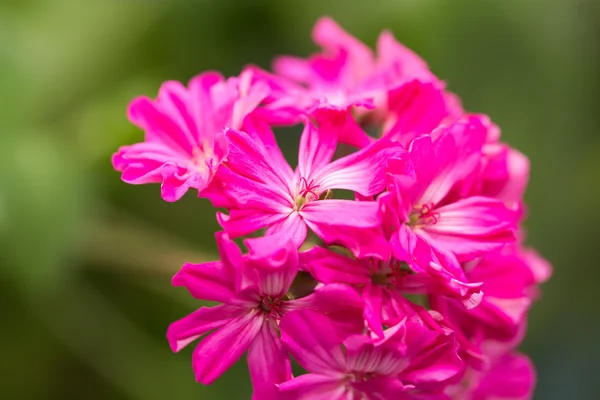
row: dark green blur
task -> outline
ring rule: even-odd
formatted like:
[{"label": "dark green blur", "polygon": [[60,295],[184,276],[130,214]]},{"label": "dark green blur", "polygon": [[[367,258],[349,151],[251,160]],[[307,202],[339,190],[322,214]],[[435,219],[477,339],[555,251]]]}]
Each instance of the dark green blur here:
[{"label": "dark green blur", "polygon": [[[0,399],[120,399],[125,400],[204,399],[249,399],[250,387],[244,363],[239,363],[211,388],[194,382],[190,359],[191,348],[177,355],[171,353],[164,334],[169,323],[199,306],[183,289],[170,287],[170,279],[184,261],[198,262],[214,258],[213,232],[219,229],[209,204],[190,195],[172,205],[161,200],[158,185],[134,186],[124,184],[110,166],[110,154],[120,146],[140,140],[143,133],[128,123],[124,113],[129,100],[138,94],[155,95],[161,82],[171,79],[186,81],[193,75],[209,68],[236,75],[247,62],[266,67],[277,54],[308,55],[314,48],[309,36],[312,25],[320,15],[330,15],[351,32],[372,46],[380,30],[388,28],[429,62],[432,70],[463,98],[466,109],[489,114],[502,129],[504,139],[528,155],[533,165],[527,197],[530,215],[527,221],[528,242],[554,263],[555,272],[530,316],[529,334],[522,348],[533,357],[540,373],[536,400],[599,399],[600,321],[596,313],[600,304],[600,233],[600,2],[589,0],[311,0],[30,0],[1,0],[0,9]],[[281,143],[289,152],[298,136],[291,135]]]}]

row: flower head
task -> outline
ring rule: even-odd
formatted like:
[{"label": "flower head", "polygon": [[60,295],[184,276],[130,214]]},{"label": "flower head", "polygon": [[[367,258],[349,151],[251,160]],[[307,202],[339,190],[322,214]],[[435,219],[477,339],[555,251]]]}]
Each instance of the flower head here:
[{"label": "flower head", "polygon": [[[251,66],[227,81],[217,72],[202,73],[185,86],[176,82],[163,83],[156,99],[135,98],[128,109],[129,120],[145,131],[145,141],[120,148],[112,162],[128,184],[161,183],[164,200],[178,201],[191,187],[218,208],[217,218],[224,231],[216,234],[220,261],[184,265],[173,279],[174,286],[184,286],[197,300],[214,302],[171,324],[166,337],[175,352],[198,340],[191,359],[197,381],[209,385],[246,353],[255,400],[438,400],[531,399],[536,374],[529,360],[514,351],[526,332],[527,313],[552,269],[546,260],[525,246],[519,225],[526,215],[522,197],[530,175],[527,157],[501,141],[499,128],[486,116],[466,113],[459,100],[429,70],[424,61],[385,31],[379,36],[375,52],[326,17],[316,23],[312,37],[322,50],[305,59],[286,55],[275,60],[273,73]],[[277,143],[272,127],[302,123],[304,127],[298,147],[298,166],[292,169]],[[292,377],[290,357],[294,358],[307,373]],[[231,240],[244,237],[245,253]]]},{"label": "flower head", "polygon": [[205,194],[215,205],[227,208],[230,215],[219,214],[219,222],[232,238],[242,236],[266,227],[266,236],[276,235],[283,240],[290,240],[299,248],[305,240],[309,228],[328,243],[341,243],[357,254],[373,251],[372,246],[380,236],[376,229],[380,226],[377,201],[341,200],[330,198],[331,191],[337,189],[351,190],[362,196],[371,196],[383,191],[385,184],[385,165],[388,159],[404,151],[399,144],[383,139],[351,155],[332,161],[337,144],[340,126],[325,123],[318,128],[306,121],[300,144],[297,169],[292,170],[275,145],[267,144],[244,132],[229,130],[227,134],[230,141],[230,153],[227,164],[228,168],[219,171],[218,180]]},{"label": "flower head", "polygon": [[223,232],[216,235],[221,261],[198,264],[185,264],[173,279],[174,286],[184,286],[196,299],[221,303],[215,306],[201,308],[170,326],[167,335],[173,351],[177,351],[203,336],[193,353],[193,365],[196,378],[201,383],[210,384],[226,370],[247,351],[250,372],[256,391],[267,395],[274,392],[276,383],[283,382],[291,378],[289,358],[282,348],[278,332],[279,323],[283,315],[291,310],[299,308],[311,308],[326,312],[343,310],[346,318],[338,326],[339,335],[358,329],[352,325],[352,309],[356,308],[357,300],[353,291],[336,285],[324,287],[308,296],[296,299],[290,290],[298,270],[298,257],[296,249],[290,244],[283,246],[279,243],[252,248],[252,253],[242,255],[235,244]]},{"label": "flower head", "polygon": [[163,199],[167,201],[177,201],[191,188],[201,191],[209,184],[228,152],[228,141],[223,131],[225,127],[240,128],[245,117],[264,99],[269,89],[259,84],[251,85],[251,77],[247,74],[225,81],[220,74],[213,72],[206,72],[192,79],[187,88],[175,81],[166,82],[161,86],[156,101],[143,96],[133,100],[129,106],[128,115],[130,121],[144,130],[145,134],[144,142],[122,147],[113,157],[113,167],[122,173],[122,179],[130,184],[162,183],[161,192]]}]

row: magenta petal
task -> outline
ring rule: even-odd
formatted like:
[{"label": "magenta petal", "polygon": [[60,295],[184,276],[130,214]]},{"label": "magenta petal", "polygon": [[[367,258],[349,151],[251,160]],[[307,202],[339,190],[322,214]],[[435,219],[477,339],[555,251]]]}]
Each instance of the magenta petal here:
[{"label": "magenta petal", "polygon": [[378,213],[378,206],[377,202],[367,201],[337,200],[331,199],[311,202],[305,205],[299,214],[313,225],[345,226],[349,227],[366,228],[377,227],[380,223]]},{"label": "magenta petal", "polygon": [[[464,361],[457,354],[458,348],[452,337],[439,337],[437,342],[429,345],[429,347],[423,348],[421,352],[413,357],[409,367],[402,372],[401,379],[406,382],[424,386],[428,385],[445,384],[450,381],[451,382],[458,377],[460,377],[465,367]],[[413,351],[418,349],[413,346]]]},{"label": "magenta petal", "polygon": [[425,239],[432,239],[431,243],[440,248],[452,252],[461,259],[468,259],[499,248],[508,243],[515,242],[515,213],[507,208],[501,201],[488,198],[475,196],[446,205],[435,210],[439,215],[437,223],[424,227]]},{"label": "magenta petal", "polygon": [[273,188],[285,191],[287,190],[286,172],[279,170],[280,164],[273,163],[267,150],[260,140],[257,140],[247,133],[227,128],[226,133],[230,143],[228,161],[227,165],[235,172],[252,180],[266,184]]},{"label": "magenta petal", "polygon": [[[123,173],[123,180],[136,184],[162,181],[162,197],[167,201],[177,201],[191,188],[202,190],[209,184],[221,163],[228,153],[228,140],[221,131],[231,116],[232,110],[226,106],[221,119],[213,112],[215,105],[211,90],[213,86],[222,83],[222,77],[216,73],[208,72],[191,81],[188,89],[178,82],[168,81],[161,86],[156,101],[145,97],[136,98],[131,103],[128,110],[129,119],[145,131],[145,142],[123,147],[119,151],[113,158],[114,167]],[[207,81],[205,85],[198,90],[194,82],[199,79]],[[204,114],[200,119],[199,113]]]},{"label": "magenta petal", "polygon": [[381,286],[372,284],[369,280],[363,290],[364,310],[363,312],[364,318],[371,330],[381,337],[385,336],[384,335],[382,327],[382,311],[383,295]]},{"label": "magenta petal", "polygon": [[514,218],[514,212],[510,210],[500,201],[489,198],[475,196],[455,202],[436,209],[439,214],[438,222],[427,227],[428,231],[440,234],[455,234],[463,236],[479,236],[492,235],[509,231],[514,230],[515,225]]},{"label": "magenta petal", "polygon": [[345,369],[345,359],[335,330],[329,319],[322,314],[311,310],[296,310],[290,312],[283,317],[280,324],[284,344],[299,364],[309,371],[317,373],[328,374],[343,373]]},{"label": "magenta petal", "polygon": [[247,359],[254,392],[253,398],[257,400],[278,400],[276,385],[292,379],[290,359],[283,347],[282,343],[277,332],[276,326],[272,323],[265,323],[248,350],[248,355]]},{"label": "magenta petal", "polygon": [[353,396],[345,384],[343,374],[335,375],[306,374],[284,383],[279,386],[280,400],[352,400]]},{"label": "magenta petal", "polygon": [[253,310],[231,321],[226,325],[206,337],[198,344],[193,353],[193,366],[197,381],[206,384],[210,384],[236,362],[249,347],[256,338],[263,324],[264,319]]},{"label": "magenta petal", "polygon": [[344,189],[354,191],[364,196],[372,196],[380,193],[385,189],[386,167],[387,161],[392,158],[401,157],[405,152],[401,145],[386,138],[383,138],[364,148],[348,156],[339,159],[322,168],[314,177],[320,186],[321,190],[332,189]]},{"label": "magenta petal", "polygon": [[304,242],[306,238],[308,229],[305,221],[297,212],[293,212],[280,220],[271,224],[267,230],[266,234],[271,235],[278,236],[280,242],[283,243],[289,242],[293,243],[296,248],[299,248]]},{"label": "magenta petal", "polygon": [[191,95],[189,99],[191,112],[198,130],[199,140],[202,138],[209,138],[217,132],[221,132],[226,125],[229,118],[216,118],[212,96],[211,89],[217,85],[224,82],[224,78],[220,73],[213,71],[209,71],[200,74],[191,79],[189,83],[189,87]]},{"label": "magenta petal", "polygon": [[318,125],[326,127],[330,125],[337,127],[338,135],[338,139],[340,143],[344,143],[360,149],[365,147],[374,141],[361,127],[356,121],[352,113],[352,108],[344,109],[327,108],[321,107],[313,111],[311,115],[316,121]]},{"label": "magenta petal", "polygon": [[360,398],[388,400],[386,399],[403,400],[412,400],[412,397],[408,394],[406,389],[398,379],[387,377],[378,377],[365,381],[352,383],[353,388],[359,392],[367,396],[365,397],[358,397]]},{"label": "magenta petal", "polygon": [[418,80],[414,80],[389,91],[388,96],[388,107],[390,111],[390,115],[387,120],[384,130],[388,135],[404,145],[408,145],[413,139],[421,134],[428,134],[440,125],[440,124],[449,114],[447,107],[443,90],[437,84],[431,83],[425,83]]},{"label": "magenta petal", "polygon": [[337,336],[341,340],[351,335],[358,334],[364,330],[364,322],[362,314],[363,302],[360,295],[352,286],[334,283],[322,286],[317,289],[312,293],[304,297],[298,299],[292,300],[287,303],[290,309],[306,309],[316,311],[320,313],[325,314],[332,324]]},{"label": "magenta petal", "polygon": [[370,278],[368,264],[359,261],[339,254],[327,249],[315,245],[311,250],[300,254],[301,263],[319,282],[326,283],[365,284]]},{"label": "magenta petal", "polygon": [[[347,369],[355,373],[374,374],[377,376],[385,376],[396,377],[406,365],[408,361],[404,355],[405,348],[390,346],[378,346],[378,343],[364,335],[357,335],[349,338],[344,342],[346,347]],[[400,336],[404,333],[401,329]]]},{"label": "magenta petal", "polygon": [[438,204],[460,180],[465,179],[479,164],[481,157],[481,153],[487,130],[479,118],[473,117],[446,127],[442,127],[433,132],[431,136],[439,136],[432,144],[429,136],[420,137],[413,141],[410,148],[410,154],[416,170],[420,188],[415,199],[417,204]]},{"label": "magenta petal", "polygon": [[174,276],[172,281],[174,286],[183,286],[197,299],[228,303],[236,300],[234,277],[233,270],[220,261],[200,264],[194,264],[186,263],[178,273]]},{"label": "magenta petal", "polygon": [[281,244],[276,237],[270,236],[266,236],[255,242],[246,241],[251,252],[246,257],[246,261],[244,269],[244,276],[253,284],[257,285],[259,294],[279,298],[285,295],[289,289],[298,271],[298,255],[295,246],[289,242]]},{"label": "magenta petal", "polygon": [[323,17],[318,20],[313,29],[312,34],[313,40],[327,52],[335,54],[344,53],[348,55],[349,61],[350,74],[355,77],[364,77],[371,72],[373,65],[373,53],[370,48],[348,33],[338,24],[332,19],[327,17]]},{"label": "magenta petal", "polygon": [[415,78],[425,82],[434,81],[438,79],[430,72],[426,63],[415,53],[401,44],[396,40],[391,32],[387,31],[383,31],[378,38],[376,46],[377,52],[377,67],[387,83],[395,83]]},{"label": "magenta petal", "polygon": [[203,307],[183,318],[172,323],[169,327],[167,333],[167,338],[174,353],[179,351],[190,343],[209,331],[220,327],[226,324],[231,320],[248,311],[242,308],[228,305],[220,305],[213,307]]},{"label": "magenta petal", "polygon": [[239,299],[236,293],[237,287],[238,271],[242,266],[239,248],[222,231],[215,235],[222,261],[211,262],[200,264],[194,264],[186,263],[178,273],[173,278],[172,282],[174,286],[184,286],[196,299],[214,301],[228,304],[241,305],[245,304],[244,301]]},{"label": "magenta petal", "polygon": [[194,175],[190,175],[187,170],[171,164],[165,164],[161,171],[162,175],[161,196],[165,201],[172,202],[179,200],[187,191],[190,187],[195,186],[202,188],[205,186],[209,178],[208,174],[204,176]]},{"label": "magenta petal", "polygon": [[298,161],[298,171],[300,176],[310,180],[313,179],[315,172],[320,170],[330,162],[333,156],[337,146],[339,129],[328,124],[318,129],[311,122],[306,122],[300,141]]},{"label": "magenta petal", "polygon": [[472,400],[484,400],[491,397],[514,400],[526,400],[531,398],[535,383],[535,370],[529,359],[523,355],[517,353],[507,355],[498,361],[484,377],[480,383],[478,388],[473,395]]},{"label": "magenta petal", "polygon": [[[176,116],[171,116],[168,112],[161,110],[160,106],[147,97],[140,97],[133,100],[130,104],[128,110],[128,116],[131,121],[145,131],[147,141],[158,142],[164,144],[180,154],[185,155],[191,155],[193,144],[193,138],[186,133],[183,127],[175,122]],[[163,85],[182,85],[177,82],[167,82]]]},{"label": "magenta petal", "polygon": [[231,209],[229,215],[221,213],[217,213],[217,219],[219,223],[228,234],[233,238],[244,236],[258,230],[279,222],[284,218],[281,214],[270,213],[254,209]]}]

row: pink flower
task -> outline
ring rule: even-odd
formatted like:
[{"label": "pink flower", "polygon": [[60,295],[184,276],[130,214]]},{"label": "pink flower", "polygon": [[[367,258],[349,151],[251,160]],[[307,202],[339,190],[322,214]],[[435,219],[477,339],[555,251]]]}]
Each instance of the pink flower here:
[{"label": "pink flower", "polygon": [[506,354],[499,359],[489,368],[484,371],[469,370],[465,376],[464,380],[458,385],[448,388],[447,393],[451,395],[454,400],[491,400],[495,399],[510,400],[528,400],[532,399],[536,378],[535,370],[530,360],[525,356],[516,352]]},{"label": "pink flower", "polygon": [[435,295],[430,296],[430,306],[444,316],[444,321],[456,334],[462,346],[466,358],[470,358],[469,362],[476,367],[491,363],[484,353],[484,346],[491,341],[501,343],[505,346],[511,347],[520,343],[525,332],[526,315],[537,294],[537,285],[549,277],[550,272],[548,263],[531,250],[522,248],[515,244],[487,254],[480,259],[469,262],[464,267],[468,279],[483,282],[482,288],[485,293],[479,306],[471,310],[466,310],[450,299]]},{"label": "pink flower", "polygon": [[[307,252],[301,254],[301,265],[306,269],[319,281],[326,284],[341,283],[357,287],[362,293],[364,304],[364,317],[370,329],[380,336],[384,335],[382,325],[390,325],[406,316],[407,308],[412,307],[406,303],[405,294],[436,294],[442,296],[451,296],[462,301],[466,308],[474,308],[481,300],[480,283],[465,283],[466,279],[459,265],[452,268],[441,264],[446,260],[437,257],[423,240],[419,238],[419,242],[413,252],[415,259],[401,260],[393,258],[382,260],[373,257],[357,260],[317,246]],[[453,275],[450,271],[455,272],[458,276]]]},{"label": "pink flower", "polygon": [[[391,160],[388,164],[390,182],[388,192],[379,198],[385,220],[390,222],[389,228],[397,239],[392,239],[392,243],[417,242],[411,235],[418,235],[439,251],[457,256],[459,260],[468,260],[498,248],[515,240],[516,216],[502,201],[484,196],[474,196],[454,199],[452,190],[456,185],[470,178],[479,164],[482,156],[482,148],[486,133],[485,127],[477,117],[471,117],[465,121],[460,121],[449,126],[436,129],[431,135],[423,136],[413,140],[405,157]],[[401,246],[396,245],[393,250],[400,254],[405,252]],[[406,234],[408,238],[402,238]]]},{"label": "pink flower", "polygon": [[[417,325],[403,321],[386,330],[384,338],[374,339],[365,335],[355,335],[342,340],[336,336],[333,327],[327,318],[321,314],[308,310],[291,312],[284,317],[281,324],[283,342],[292,355],[309,373],[298,377],[279,386],[281,400],[380,399],[447,399],[443,394],[414,389],[414,384],[405,385],[400,376],[417,381],[443,381],[463,370],[459,359],[455,356],[446,367],[458,361],[458,368],[445,369],[430,363],[431,370],[427,373],[417,365],[435,359],[435,353],[441,349],[432,344],[432,336],[425,334]],[[412,363],[416,368],[411,369]]]},{"label": "pink flower", "polygon": [[332,124],[322,124],[318,129],[307,121],[300,143],[298,166],[294,172],[283,158],[272,139],[256,140],[257,134],[250,135],[239,131],[229,130],[230,150],[226,168],[220,169],[218,179],[204,195],[211,199],[215,206],[228,208],[229,215],[219,214],[219,222],[231,237],[241,237],[262,228],[267,228],[266,235],[277,235],[284,241],[291,240],[298,248],[305,241],[308,227],[328,243],[339,243],[351,249],[356,254],[378,252],[378,240],[383,238],[377,230],[380,225],[377,202],[330,199],[331,189],[342,189],[352,191],[364,196],[371,196],[381,192],[385,185],[385,165],[388,159],[402,153],[404,149],[399,145],[384,138],[357,152],[332,162],[339,135],[339,126]]},{"label": "pink flower", "polygon": [[383,120],[382,134],[391,136],[395,140],[408,147],[411,141],[424,134],[429,134],[442,124],[449,124],[459,119],[464,113],[454,96],[445,92],[442,82],[426,82],[415,79],[390,89],[388,93],[387,108],[384,113]]},{"label": "pink flower", "polygon": [[285,124],[297,122],[302,114],[311,113],[316,109],[323,108],[344,111],[353,106],[372,108],[376,106],[385,106],[387,99],[387,90],[415,79],[424,82],[433,82],[437,81],[422,59],[396,41],[391,33],[386,31],[381,34],[377,43],[377,58],[370,48],[349,34],[330,18],[325,17],[318,20],[313,29],[313,40],[322,48],[322,52],[313,55],[306,59],[290,56],[283,56],[276,59],[273,65],[275,75],[256,69],[256,78],[269,84],[271,91],[266,109],[271,112],[272,121]]},{"label": "pink flower", "polygon": [[462,332],[469,338],[490,339],[502,341],[512,341],[519,332],[531,303],[529,289],[535,282],[532,272],[526,262],[516,250],[514,246],[507,246],[503,249],[488,254],[479,260],[475,260],[465,266],[467,278],[482,282],[485,294],[479,307],[467,312],[446,299],[435,298],[433,307],[444,314],[448,320],[456,322],[455,330]]},{"label": "pink flower", "polygon": [[268,398],[275,393],[275,384],[291,378],[289,358],[283,349],[278,335],[278,325],[282,316],[290,310],[309,307],[324,312],[341,312],[345,318],[337,327],[340,335],[358,330],[361,326],[361,318],[356,325],[351,309],[360,308],[360,300],[351,289],[334,285],[321,288],[307,297],[296,299],[288,292],[296,276],[298,265],[298,257],[296,249],[289,245],[285,246],[263,243],[266,247],[254,247],[249,255],[242,256],[236,245],[222,232],[215,236],[222,260],[201,264],[185,264],[179,273],[173,277],[174,286],[185,286],[196,299],[223,303],[212,307],[203,307],[184,318],[170,325],[167,336],[173,351],[178,351],[193,341],[212,331],[199,342],[193,353],[193,366],[197,381],[209,385],[248,350],[248,364],[256,395],[260,394],[260,399]]},{"label": "pink flower", "polygon": [[191,188],[201,191],[210,183],[218,167],[227,155],[228,149],[227,139],[223,132],[224,127],[240,128],[245,117],[256,108],[268,93],[268,88],[262,84],[251,85],[251,77],[248,73],[225,81],[221,75],[215,72],[206,72],[192,79],[187,89],[178,82],[170,81],[162,84],[156,101],[143,96],[133,100],[129,106],[128,115],[130,121],[145,131],[145,142],[121,147],[113,157],[113,165],[116,170],[122,172],[122,179],[130,184],[162,183],[161,192],[163,199],[167,201],[177,201]]},{"label": "pink flower", "polygon": [[526,156],[504,143],[500,142],[500,130],[486,115],[473,116],[479,118],[486,130],[486,138],[482,150],[482,155],[479,165],[470,177],[452,190],[456,193],[450,196],[483,196],[495,198],[503,201],[507,207],[522,215],[522,200],[529,178],[529,161]]}]

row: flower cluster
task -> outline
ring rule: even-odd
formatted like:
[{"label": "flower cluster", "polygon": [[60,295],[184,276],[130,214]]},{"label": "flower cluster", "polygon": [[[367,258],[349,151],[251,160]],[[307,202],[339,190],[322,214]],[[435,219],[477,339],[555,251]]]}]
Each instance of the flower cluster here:
[{"label": "flower cluster", "polygon": [[[375,53],[328,18],[321,18],[314,27],[313,38],[322,50],[306,59],[287,56],[276,58],[272,73],[250,65],[237,77],[226,79],[216,72],[202,73],[185,86],[177,82],[164,82],[156,99],[141,97],[131,103],[128,114],[131,121],[145,131],[145,141],[120,148],[112,160],[124,181],[133,184],[160,183],[163,200],[177,201],[191,188],[221,210],[216,214],[223,231],[215,234],[221,261],[184,265],[173,279],[174,286],[184,286],[195,298],[218,304],[201,308],[169,326],[167,337],[175,353],[198,339],[192,358],[196,380],[209,385],[246,353],[255,400],[344,399],[531,399],[536,374],[528,358],[514,350],[524,336],[527,312],[537,296],[537,285],[550,277],[550,265],[533,250],[523,246],[524,233],[519,227],[526,214],[522,199],[528,178],[528,158],[501,141],[499,129],[486,116],[466,113],[457,99],[418,56],[397,42],[389,31],[379,35]],[[296,168],[290,166],[279,149],[272,128],[303,124]],[[304,369],[292,375],[292,358]]]}]

